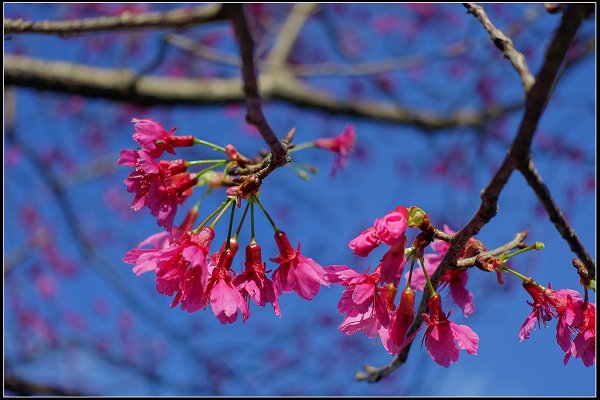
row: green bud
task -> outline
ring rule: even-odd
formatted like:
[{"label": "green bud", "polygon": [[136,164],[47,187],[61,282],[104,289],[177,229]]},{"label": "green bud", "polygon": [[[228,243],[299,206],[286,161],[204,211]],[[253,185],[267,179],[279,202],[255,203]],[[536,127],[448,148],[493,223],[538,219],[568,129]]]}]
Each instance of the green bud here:
[{"label": "green bud", "polygon": [[408,226],[411,228],[415,228],[420,226],[423,221],[425,216],[425,212],[421,209],[413,206],[409,210]]}]

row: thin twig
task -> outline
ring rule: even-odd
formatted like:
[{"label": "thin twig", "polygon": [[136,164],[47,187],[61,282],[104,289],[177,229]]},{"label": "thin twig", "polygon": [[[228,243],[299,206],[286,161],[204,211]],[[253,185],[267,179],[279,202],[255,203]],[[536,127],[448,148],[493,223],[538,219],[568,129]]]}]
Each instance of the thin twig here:
[{"label": "thin twig", "polygon": [[152,12],[140,14],[133,14],[127,11],[118,16],[105,16],[93,18],[53,21],[48,20],[36,22],[19,19],[15,20],[9,19],[4,19],[4,34],[34,33],[67,36],[75,34],[123,30],[138,30],[142,28],[182,28],[222,19],[221,11],[222,7],[219,3],[210,5],[188,8],[182,8],[166,12]]},{"label": "thin twig", "polygon": [[505,34],[494,26],[490,20],[482,7],[474,3],[463,3],[464,7],[467,8],[468,12],[476,17],[486,30],[494,44],[501,50],[504,57],[508,59],[521,78],[525,93],[528,92],[535,82],[535,79],[531,73],[526,63],[524,55],[515,49],[511,39]]},{"label": "thin twig", "polygon": [[568,244],[572,252],[582,261],[588,276],[595,280],[595,262],[580,241],[576,233],[569,224],[551,195],[549,190],[544,183],[535,166],[532,159],[528,163],[519,165],[519,170],[535,193],[537,197],[548,213],[550,220],[554,225],[559,233]]}]

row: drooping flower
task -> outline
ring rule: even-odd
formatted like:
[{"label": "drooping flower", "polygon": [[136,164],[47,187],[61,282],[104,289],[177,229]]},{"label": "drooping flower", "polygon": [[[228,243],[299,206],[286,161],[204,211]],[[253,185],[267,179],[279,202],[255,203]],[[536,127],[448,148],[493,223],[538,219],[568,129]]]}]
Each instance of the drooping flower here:
[{"label": "drooping flower", "polygon": [[436,292],[428,301],[429,307],[429,314],[422,315],[424,321],[428,326],[424,336],[424,341],[429,354],[435,362],[442,366],[447,368],[452,363],[456,362],[459,357],[459,349],[464,349],[469,354],[477,354],[479,339],[478,335],[466,325],[459,325],[448,320],[451,311],[446,315],[443,311],[441,305],[441,296]]},{"label": "drooping flower", "polygon": [[197,184],[197,178],[185,172],[187,168],[184,160],[177,160],[171,161],[161,160],[156,164],[145,152],[123,149],[118,164],[135,168],[125,180],[128,192],[135,192],[135,198],[132,204],[132,209],[137,211],[144,206],[148,206],[152,214],[157,217],[159,226],[164,226],[167,231],[171,230],[178,203],[181,204],[191,193],[191,189]]},{"label": "drooping flower", "polygon": [[133,138],[140,146],[143,152],[145,152],[153,159],[160,157],[165,150],[171,154],[175,154],[174,147],[189,147],[193,145],[194,140],[193,136],[173,136],[176,128],[172,128],[168,133],[161,124],[151,119],[141,119],[133,118],[131,122],[135,122]]},{"label": "drooping flower", "polygon": [[373,226],[364,231],[358,236],[350,241],[349,246],[353,251],[356,255],[363,257],[367,257],[369,253],[381,243],[381,241],[376,232]]},{"label": "drooping flower", "polygon": [[345,325],[346,320],[351,323],[368,320],[373,315],[380,326],[388,327],[390,320],[390,314],[382,293],[387,291],[388,289],[378,287],[380,274],[380,270],[376,269],[373,273],[360,274],[346,266],[337,265],[325,267],[327,280],[332,283],[338,283],[346,287],[338,304],[338,311],[346,315],[346,319],[341,325]]},{"label": "drooping flower", "polygon": [[280,251],[280,255],[270,260],[280,265],[273,273],[272,277],[278,294],[294,291],[301,297],[307,300],[311,300],[318,292],[321,285],[330,286],[325,277],[325,272],[321,266],[312,259],[304,256],[300,254],[300,243],[297,250],[293,249],[285,233],[278,230],[275,234],[275,240]]},{"label": "drooping flower", "polygon": [[380,336],[384,347],[390,354],[395,355],[397,354],[412,341],[421,328],[416,331],[407,338],[406,335],[414,320],[415,314],[414,306],[415,304],[415,292],[408,286],[401,294],[400,302],[392,317],[389,329],[380,331]]},{"label": "drooping flower", "polygon": [[576,330],[580,321],[580,308],[583,301],[578,292],[568,289],[564,289],[555,291],[550,288],[548,288],[543,291],[545,297],[554,308],[558,318],[556,338],[559,345],[564,352],[568,352],[571,346],[571,332]]},{"label": "drooping flower", "polygon": [[384,255],[379,265],[380,271],[380,282],[385,283],[392,282],[396,285],[398,285],[400,279],[407,261],[404,252],[407,242],[407,238],[403,235],[403,240],[401,240],[399,244],[391,247]]},{"label": "drooping flower", "polygon": [[333,138],[320,138],[315,140],[314,145],[318,148],[329,150],[336,154],[336,158],[334,160],[332,168],[331,175],[334,176],[337,170],[345,167],[347,162],[347,157],[354,151],[356,139],[355,133],[353,125],[350,124],[345,127],[341,134]]},{"label": "drooping flower", "polygon": [[545,295],[541,287],[533,282],[523,282],[523,286],[527,292],[531,295],[534,303],[526,302],[533,307],[532,312],[528,315],[519,332],[519,340],[522,341],[530,338],[530,332],[534,329],[536,322],[540,327],[542,323],[546,327],[546,322],[551,320],[553,316],[552,306]]},{"label": "drooping flower", "polygon": [[581,322],[578,328],[579,332],[571,344],[569,351],[565,354],[564,363],[566,365],[571,355],[575,358],[581,358],[585,366],[588,367],[595,365],[596,357],[595,343],[596,339],[595,331],[596,327],[596,315],[595,304],[586,301],[581,304]]},{"label": "drooping flower", "polygon": [[265,274],[265,265],[262,261],[261,254],[261,248],[257,243],[253,242],[246,247],[246,252],[245,271],[241,274],[235,277],[234,284],[241,292],[244,298],[252,298],[255,303],[259,306],[265,306],[266,303],[270,303],[273,305],[275,314],[280,317],[281,313],[276,292],[272,282]]},{"label": "drooping flower", "polygon": [[248,306],[242,295],[233,282],[234,277],[232,275],[231,266],[234,257],[234,253],[231,249],[225,248],[218,257],[212,257],[218,260],[217,265],[213,265],[206,287],[202,303],[205,307],[209,301],[214,314],[222,324],[235,322],[238,315],[238,308],[242,313],[242,321],[245,322],[249,316],[249,311]]},{"label": "drooping flower", "polygon": [[139,275],[146,272],[154,271],[156,275],[156,286],[158,292],[169,296],[176,294],[170,307],[174,307],[181,302],[181,308],[190,312],[195,312],[201,308],[201,303],[208,272],[208,260],[209,246],[215,235],[211,228],[205,226],[199,233],[187,232],[177,241],[171,243],[170,248],[146,249],[137,248],[129,251],[122,260],[126,263],[134,265],[133,272]]}]

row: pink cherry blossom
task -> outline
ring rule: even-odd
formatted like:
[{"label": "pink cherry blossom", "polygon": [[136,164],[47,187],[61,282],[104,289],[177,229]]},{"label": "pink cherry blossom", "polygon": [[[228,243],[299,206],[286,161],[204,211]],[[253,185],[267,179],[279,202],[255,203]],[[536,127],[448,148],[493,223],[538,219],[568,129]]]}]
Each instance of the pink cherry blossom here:
[{"label": "pink cherry blossom", "polygon": [[169,248],[147,249],[137,248],[129,251],[122,260],[126,263],[134,265],[133,272],[139,275],[146,272],[154,271],[156,275],[156,283],[157,291],[168,296],[176,295],[171,305],[172,308],[181,303],[181,308],[190,312],[195,312],[201,308],[201,301],[208,274],[208,260],[209,246],[215,235],[211,228],[205,227],[198,233],[188,232],[177,241],[172,243]]},{"label": "pink cherry blossom", "polygon": [[384,283],[393,282],[396,286],[398,284],[407,261],[405,257],[404,252],[407,242],[407,238],[403,235],[403,240],[398,244],[390,248],[384,255],[379,265],[380,271],[380,282]]},{"label": "pink cherry blossom", "polygon": [[350,241],[349,246],[353,251],[356,255],[363,257],[367,257],[369,253],[381,243],[381,241],[376,232],[373,226],[364,231],[358,236]]},{"label": "pink cherry blossom", "polygon": [[526,302],[533,307],[532,312],[528,315],[519,332],[519,340],[522,341],[530,338],[530,332],[534,329],[536,322],[540,327],[542,323],[546,326],[546,322],[551,320],[553,316],[552,305],[550,304],[541,287],[532,282],[524,282],[523,286],[527,292],[531,295],[534,303]]},{"label": "pink cherry blossom", "polygon": [[234,252],[230,249],[225,248],[219,256],[212,258],[218,260],[217,265],[213,265],[206,287],[202,302],[205,307],[209,301],[214,314],[222,324],[235,322],[238,315],[238,308],[242,313],[242,321],[245,322],[249,316],[249,311],[248,306],[242,295],[233,282],[233,277],[230,269],[234,256]]},{"label": "pink cherry blossom", "polygon": [[571,346],[571,331],[575,330],[580,321],[580,307],[583,302],[578,292],[569,289],[565,289],[554,291],[549,288],[544,291],[544,295],[549,302],[554,308],[558,317],[556,338],[557,342],[564,352],[568,352]]},{"label": "pink cherry blossom", "polygon": [[255,303],[259,306],[263,306],[267,303],[273,304],[275,314],[280,317],[281,313],[276,292],[272,282],[265,274],[265,265],[262,261],[261,254],[261,248],[257,243],[253,242],[246,247],[246,252],[245,271],[241,274],[235,277],[234,284],[240,291],[244,298],[252,298]]},{"label": "pink cherry blossom", "polygon": [[151,119],[141,119],[133,118],[131,122],[135,122],[133,138],[140,146],[142,150],[148,154],[151,158],[155,159],[161,156],[164,151],[175,155],[174,147],[188,147],[193,145],[193,136],[174,136],[173,134],[176,128],[172,128],[168,133],[161,124]]},{"label": "pink cherry blossom", "polygon": [[576,358],[581,358],[585,366],[588,367],[595,365],[596,357],[595,343],[596,341],[595,329],[596,323],[596,314],[595,305],[586,301],[581,304],[581,323],[578,327],[579,332],[571,344],[569,351],[565,354],[564,363],[566,365],[571,355]]},{"label": "pink cherry blossom", "polygon": [[345,167],[347,162],[347,157],[354,151],[356,139],[355,133],[353,125],[347,125],[344,129],[341,134],[333,138],[321,138],[314,140],[315,147],[329,150],[336,154],[331,172],[331,175],[334,176],[337,170]]},{"label": "pink cherry blossom", "polygon": [[280,252],[279,256],[270,260],[280,265],[273,273],[272,277],[278,294],[294,291],[301,297],[307,300],[310,300],[319,293],[320,285],[330,286],[325,277],[325,270],[317,263],[313,259],[305,257],[300,254],[300,243],[297,250],[293,249],[285,233],[281,231],[277,231],[275,235],[275,240]]},{"label": "pink cherry blossom", "polygon": [[157,217],[159,226],[164,226],[167,231],[171,230],[178,203],[181,204],[191,194],[191,190],[198,180],[191,174],[185,173],[187,168],[183,160],[166,161],[162,160],[156,164],[145,152],[123,149],[118,164],[136,168],[129,175],[125,181],[128,192],[135,192],[135,198],[132,204],[132,209],[137,211],[144,206],[148,206],[152,214]]},{"label": "pink cherry blossom", "polygon": [[416,331],[407,338],[406,335],[414,320],[415,314],[414,306],[415,304],[415,293],[409,286],[401,293],[400,303],[392,317],[389,329],[380,331],[380,336],[384,347],[390,354],[395,355],[397,354],[412,341],[420,329]]},{"label": "pink cherry blossom", "polygon": [[447,315],[442,311],[441,302],[441,298],[437,292],[429,300],[429,315],[424,313],[422,316],[424,321],[428,326],[424,336],[426,347],[429,354],[435,362],[442,366],[447,368],[452,363],[456,362],[459,357],[459,349],[464,349],[470,354],[477,354],[479,339],[478,335],[467,326],[456,324],[448,320],[451,312]]},{"label": "pink cherry blossom", "polygon": [[408,226],[408,216],[409,218],[408,210],[404,207],[397,207],[395,210],[390,212],[383,217],[375,220],[374,227],[376,234],[381,241],[391,246],[399,245],[404,239],[404,234]]}]

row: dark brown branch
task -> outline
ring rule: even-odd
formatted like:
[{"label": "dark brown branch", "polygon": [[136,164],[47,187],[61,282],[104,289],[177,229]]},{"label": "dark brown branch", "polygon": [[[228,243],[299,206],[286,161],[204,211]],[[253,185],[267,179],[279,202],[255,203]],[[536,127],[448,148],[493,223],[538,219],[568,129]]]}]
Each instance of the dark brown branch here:
[{"label": "dark brown branch", "polygon": [[595,280],[595,262],[580,241],[577,235],[563,215],[560,209],[551,195],[549,190],[542,180],[532,160],[527,163],[520,165],[519,170],[535,193],[537,197],[548,213],[550,220],[554,225],[565,241],[568,243],[571,250],[582,262],[585,267],[587,276]]},{"label": "dark brown branch", "polygon": [[[189,79],[162,77],[139,76],[133,70],[100,68],[55,61],[49,61],[20,56],[4,55],[4,72],[5,84],[79,95],[94,98],[101,98],[147,106],[158,105],[185,105],[242,103],[245,99],[240,79]],[[521,103],[490,107],[482,111],[458,111],[449,116],[442,116],[438,114],[401,108],[392,103],[366,100],[348,101],[336,99],[328,93],[307,86],[293,78],[274,75],[265,72],[260,75],[260,98],[279,100],[324,112],[378,120],[385,122],[416,126],[431,133],[445,129],[456,128],[475,128],[522,108]]]},{"label": "dark brown branch", "polygon": [[37,383],[15,375],[6,375],[4,378],[4,389],[13,393],[18,396],[46,395],[55,396],[86,396],[90,394],[83,393],[73,389],[69,389],[54,385],[48,385]]},{"label": "dark brown branch", "polygon": [[244,12],[243,5],[239,4],[229,4],[224,7],[224,11],[231,20],[233,25],[240,52],[242,63],[242,77],[247,109],[246,117],[246,121],[256,127],[270,149],[272,154],[271,163],[276,167],[283,165],[289,162],[290,160],[285,149],[270,126],[264,115],[258,87],[258,83],[254,58],[254,42],[252,38]]},{"label": "dark brown branch", "polygon": [[521,78],[524,89],[527,93],[534,83],[535,79],[529,70],[524,57],[523,54],[516,50],[510,38],[500,30],[495,27],[490,20],[482,7],[474,3],[463,3],[464,7],[467,8],[468,12],[476,17],[486,30],[496,46],[510,62]]},{"label": "dark brown branch", "polygon": [[222,6],[218,3],[204,6],[178,9],[166,12],[153,12],[141,14],[124,13],[118,16],[90,18],[77,20],[51,21],[32,22],[21,19],[16,20],[4,19],[4,34],[34,33],[67,36],[75,34],[122,30],[138,30],[142,28],[183,28],[203,23],[211,22],[222,18],[221,10]]},{"label": "dark brown branch", "polygon": [[[478,233],[497,213],[497,205],[499,196],[512,173],[519,165],[528,162],[531,143],[540,118],[546,106],[549,97],[556,80],[559,69],[582,21],[593,8],[586,5],[570,5],[566,10],[546,53],[543,65],[538,73],[533,86],[526,94],[526,109],[517,133],[509,151],[500,167],[486,188],[482,191],[480,207],[472,218],[461,230],[456,233],[450,243],[450,247],[436,270],[430,278],[434,289],[438,286],[446,272],[450,269],[455,267],[461,251],[469,239]],[[405,348],[387,365],[381,368],[369,367],[356,375],[356,379],[374,383],[386,376],[406,362],[410,351],[411,345]],[[426,287],[413,323],[406,336],[415,332],[423,323],[422,314],[428,311],[428,300],[431,295],[430,289]]]}]

